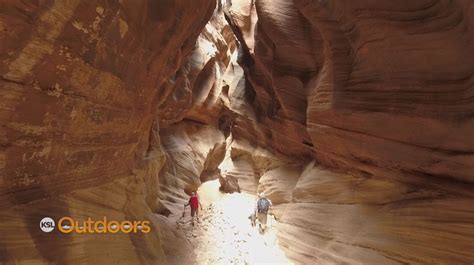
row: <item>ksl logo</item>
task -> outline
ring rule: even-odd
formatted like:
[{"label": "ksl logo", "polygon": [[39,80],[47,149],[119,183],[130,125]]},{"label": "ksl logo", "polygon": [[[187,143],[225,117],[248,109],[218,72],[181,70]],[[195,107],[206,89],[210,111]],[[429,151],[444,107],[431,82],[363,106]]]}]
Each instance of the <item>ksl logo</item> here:
[{"label": "ksl logo", "polygon": [[53,219],[49,217],[44,217],[40,222],[40,229],[44,232],[48,233],[54,230],[55,226],[55,223]]},{"label": "ksl logo", "polygon": [[[86,233],[95,233],[99,234],[110,233],[114,234],[120,232],[127,234],[130,233],[149,233],[151,230],[151,226],[150,221],[146,220],[132,220],[134,221],[126,220],[123,221],[109,220],[105,216],[100,220],[94,220],[90,217],[82,221],[75,220],[74,218],[68,216],[64,216],[57,221],[57,231],[64,234],[75,233],[81,234]],[[55,221],[49,217],[44,217],[40,222],[40,229],[46,233],[52,232],[56,227]]]}]

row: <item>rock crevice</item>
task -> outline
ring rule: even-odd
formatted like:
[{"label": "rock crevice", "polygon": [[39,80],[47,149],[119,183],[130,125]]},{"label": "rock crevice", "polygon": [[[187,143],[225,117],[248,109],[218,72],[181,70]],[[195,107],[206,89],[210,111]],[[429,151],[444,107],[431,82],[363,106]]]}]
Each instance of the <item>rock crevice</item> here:
[{"label": "rock crevice", "polygon": [[[197,261],[188,242],[173,223],[190,193],[205,181],[219,179],[223,191],[256,193],[264,191],[274,203],[279,223],[278,241],[294,263],[343,264],[468,264],[474,260],[472,251],[474,232],[472,202],[474,159],[473,46],[474,4],[468,0],[371,1],[243,0],[221,1],[122,1],[44,1],[27,3],[12,1],[0,4],[0,253],[0,264],[24,262],[70,264],[82,263],[185,264]],[[42,216],[59,217],[66,215],[76,218],[149,219],[154,233],[100,237],[56,234],[57,241],[36,229]]]}]

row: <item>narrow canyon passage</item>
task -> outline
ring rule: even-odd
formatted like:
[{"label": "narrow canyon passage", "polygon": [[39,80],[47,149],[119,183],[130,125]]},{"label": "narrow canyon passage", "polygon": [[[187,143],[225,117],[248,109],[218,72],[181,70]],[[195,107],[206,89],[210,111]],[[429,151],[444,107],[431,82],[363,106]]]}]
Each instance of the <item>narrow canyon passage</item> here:
[{"label": "narrow canyon passage", "polygon": [[176,222],[179,231],[182,231],[191,243],[197,258],[195,263],[200,264],[262,264],[266,263],[279,264],[292,264],[287,258],[277,241],[277,235],[278,225],[272,216],[268,219],[269,229],[263,234],[259,233],[258,228],[251,226],[250,221],[247,217],[251,214],[255,206],[256,196],[246,193],[242,193],[224,194],[219,191],[219,184],[218,180],[204,182],[198,190],[204,209],[200,215],[200,221],[193,226],[191,224],[191,218],[188,208],[184,218],[180,217]]},{"label": "narrow canyon passage", "polygon": [[[0,0],[0,264],[219,264],[426,265],[469,265],[474,263],[474,26],[474,1],[468,0],[48,0],[38,1]],[[275,219],[266,235],[260,235],[247,218],[254,208],[255,196],[263,191],[272,202]],[[189,208],[182,219],[183,208],[193,190],[199,193],[205,208],[196,227],[189,223]],[[64,217],[82,224],[104,222],[99,226],[80,230],[62,231]]]}]

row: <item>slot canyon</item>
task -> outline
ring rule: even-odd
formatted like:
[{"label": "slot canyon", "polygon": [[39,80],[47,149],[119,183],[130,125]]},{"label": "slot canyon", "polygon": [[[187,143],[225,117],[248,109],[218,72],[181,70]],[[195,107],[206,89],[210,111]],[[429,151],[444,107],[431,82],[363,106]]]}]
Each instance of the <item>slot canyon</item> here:
[{"label": "slot canyon", "polygon": [[[468,0],[57,0],[0,0],[0,264],[256,264],[260,263],[311,264],[474,264],[474,1]],[[46,216],[56,220],[66,216],[79,220],[149,220],[151,233],[60,233],[57,229],[48,234],[40,230],[40,221]],[[272,202],[273,223],[268,234],[262,235],[252,229],[249,219],[253,201],[263,191]],[[189,223],[189,208],[181,215],[192,191],[197,191],[205,204],[196,227]],[[232,236],[240,233],[248,236],[248,258],[261,248],[267,258],[251,260],[228,250],[235,247]]]}]

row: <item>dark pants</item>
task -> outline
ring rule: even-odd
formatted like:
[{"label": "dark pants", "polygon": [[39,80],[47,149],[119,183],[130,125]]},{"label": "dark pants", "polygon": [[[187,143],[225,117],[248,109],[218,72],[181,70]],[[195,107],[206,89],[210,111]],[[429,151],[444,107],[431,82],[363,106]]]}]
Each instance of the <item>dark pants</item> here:
[{"label": "dark pants", "polygon": [[197,217],[198,213],[198,208],[191,208],[191,215],[193,218],[196,214]]}]

